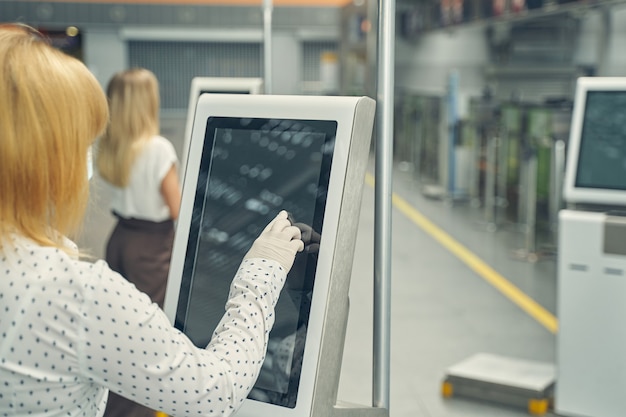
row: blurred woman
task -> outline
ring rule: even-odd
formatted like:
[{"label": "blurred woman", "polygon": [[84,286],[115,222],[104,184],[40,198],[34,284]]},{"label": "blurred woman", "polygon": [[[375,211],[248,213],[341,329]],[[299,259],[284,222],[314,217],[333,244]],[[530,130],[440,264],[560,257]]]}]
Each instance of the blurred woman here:
[{"label": "blurred woman", "polygon": [[97,147],[96,162],[99,174],[112,186],[111,212],[117,217],[117,223],[106,245],[106,259],[110,266],[148,295],[162,308],[165,293],[174,235],[174,220],[178,217],[181,195],[177,172],[178,160],[173,146],[167,139],[159,135],[159,93],[157,80],[153,73],[145,69],[135,68],[115,74],[109,82],[107,91],[110,113],[110,122]]}]

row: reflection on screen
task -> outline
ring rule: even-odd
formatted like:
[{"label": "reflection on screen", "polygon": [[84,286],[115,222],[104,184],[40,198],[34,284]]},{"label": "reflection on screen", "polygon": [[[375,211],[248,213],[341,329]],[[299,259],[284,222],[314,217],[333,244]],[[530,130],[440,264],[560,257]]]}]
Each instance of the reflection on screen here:
[{"label": "reflection on screen", "polygon": [[576,173],[576,187],[619,190],[626,190],[626,91],[588,91],[587,96],[580,142],[578,165]]},{"label": "reflection on screen", "polygon": [[[208,120],[195,198],[189,239],[176,318],[176,326],[187,334],[198,347],[206,346],[223,314],[230,284],[243,257],[263,228],[283,209],[289,212],[293,222],[319,239],[321,235],[337,122],[292,120],[225,118],[213,117]],[[270,335],[266,360],[249,398],[287,407],[295,407],[316,268],[318,246],[313,241],[297,256],[277,305],[275,325]]]}]

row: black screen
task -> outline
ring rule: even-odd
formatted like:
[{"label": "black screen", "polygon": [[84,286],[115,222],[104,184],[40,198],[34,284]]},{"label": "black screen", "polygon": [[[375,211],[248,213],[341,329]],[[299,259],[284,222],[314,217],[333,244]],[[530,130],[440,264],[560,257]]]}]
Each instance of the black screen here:
[{"label": "black screen", "polygon": [[[205,347],[223,314],[230,284],[243,257],[261,231],[282,208],[288,211],[293,222],[314,235],[321,237],[337,125],[335,121],[210,117],[208,121],[202,153],[175,325],[189,336],[198,347]],[[262,370],[249,398],[291,408],[295,408],[317,264],[319,245],[313,242],[305,245],[305,250],[297,255],[276,308],[276,321],[270,336],[267,355]]]},{"label": "black screen", "polygon": [[213,94],[250,94],[250,91],[246,90],[247,91],[240,90],[236,90],[232,89],[234,90],[225,90],[215,91],[205,90],[201,90],[198,95],[199,96],[206,93]]},{"label": "black screen", "polygon": [[615,190],[626,190],[626,91],[588,91],[584,113],[575,183],[575,187]]}]

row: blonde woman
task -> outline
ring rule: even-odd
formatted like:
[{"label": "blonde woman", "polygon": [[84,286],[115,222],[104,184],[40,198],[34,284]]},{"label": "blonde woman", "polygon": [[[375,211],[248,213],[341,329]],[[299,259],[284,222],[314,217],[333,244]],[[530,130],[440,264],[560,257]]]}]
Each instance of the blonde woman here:
[{"label": "blonde woman", "polygon": [[207,349],[197,349],[185,335],[173,328],[157,304],[102,261],[81,261],[77,247],[69,238],[79,229],[88,196],[88,149],[105,128],[108,118],[107,99],[95,78],[81,62],[53,48],[34,28],[17,24],[0,24],[0,312],[0,416],[35,416],[102,417],[108,390],[173,416],[229,415],[236,411],[253,386],[260,370],[274,318],[274,306],[297,251],[304,249],[299,230],[290,223],[284,210],[267,226],[248,251],[232,283],[226,313]]},{"label": "blonde woman", "polygon": [[158,82],[153,73],[146,69],[135,68],[114,74],[108,85],[107,91],[110,113],[110,121],[105,133],[98,143],[96,162],[99,174],[112,186],[111,208],[118,221],[108,241],[106,249],[106,259],[110,267],[121,274],[162,307],[165,293],[174,234],[174,221],[178,215],[181,195],[177,173],[177,157],[173,146],[167,139],[159,135],[159,97]]}]

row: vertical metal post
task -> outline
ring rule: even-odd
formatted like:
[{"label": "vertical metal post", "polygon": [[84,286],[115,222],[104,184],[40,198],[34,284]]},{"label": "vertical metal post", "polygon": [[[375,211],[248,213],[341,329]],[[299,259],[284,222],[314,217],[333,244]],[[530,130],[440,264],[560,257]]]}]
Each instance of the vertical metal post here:
[{"label": "vertical metal post", "polygon": [[611,34],[613,30],[612,11],[612,7],[601,7],[600,11],[601,13],[601,21],[597,47],[597,68],[595,76],[606,76],[610,49],[613,45]]},{"label": "vertical metal post", "polygon": [[264,46],[263,50],[264,58],[264,90],[266,94],[272,94],[272,21],[273,5],[272,0],[263,0],[263,32]]},{"label": "vertical metal post", "polygon": [[490,131],[486,141],[486,158],[484,196],[484,211],[486,226],[488,231],[493,232],[497,230],[497,223],[495,214],[496,210],[496,181],[497,159],[497,139],[494,132]]},{"label": "vertical metal post", "polygon": [[525,233],[526,231],[526,260],[533,262],[537,260],[536,235],[536,221],[537,199],[537,177],[538,163],[537,150],[533,148],[533,152],[527,163],[528,164],[527,179],[526,212]]},{"label": "vertical metal post", "polygon": [[374,284],[374,317],[373,334],[374,338],[373,355],[373,406],[389,409],[390,352],[391,248],[391,212],[393,144],[395,39],[395,0],[379,0],[377,92],[377,114],[376,161],[375,172],[376,176],[375,193]]},{"label": "vertical metal post", "polygon": [[[498,129],[496,134],[497,142],[497,161],[496,190],[495,197],[496,209],[495,213],[496,223],[499,223],[503,216],[500,209],[508,207],[507,186],[509,166],[509,151],[510,153],[508,138],[501,129]],[[503,218],[507,218],[505,214]]]},{"label": "vertical metal post", "polygon": [[448,198],[453,200],[456,196],[457,187],[456,180],[456,151],[458,128],[458,111],[457,107],[458,97],[458,72],[454,69],[448,76],[447,107],[447,116],[448,138],[447,142],[448,146],[447,153],[447,178],[446,191]]},{"label": "vertical metal post", "polygon": [[558,214],[563,206],[563,190],[565,167],[565,161],[566,145],[564,140],[560,139],[554,141],[553,146],[551,163],[552,161],[551,173],[552,183],[549,202],[550,202],[550,230],[553,234],[554,242],[552,243],[557,244],[557,237],[555,231],[558,230]]}]

